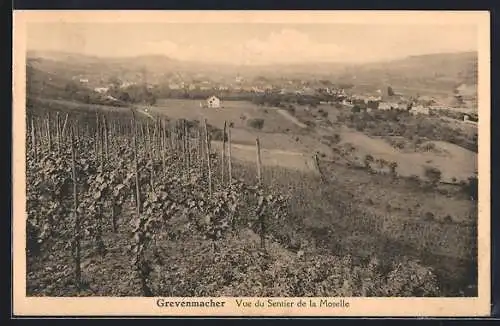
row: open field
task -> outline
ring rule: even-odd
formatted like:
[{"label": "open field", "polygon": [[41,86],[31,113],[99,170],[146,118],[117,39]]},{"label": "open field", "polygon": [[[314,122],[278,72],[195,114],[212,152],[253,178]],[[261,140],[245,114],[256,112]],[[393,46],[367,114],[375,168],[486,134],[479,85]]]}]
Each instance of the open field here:
[{"label": "open field", "polygon": [[206,118],[215,126],[221,128],[226,120],[228,124],[233,123],[234,128],[250,129],[247,125],[248,120],[253,119],[265,119],[263,127],[260,131],[276,133],[285,132],[287,129],[293,131],[300,131],[300,127],[282,116],[273,109],[266,109],[246,101],[222,101],[222,108],[204,108],[200,107],[200,103],[204,103],[204,101],[195,100],[169,99],[160,99],[156,105],[149,109],[153,112],[165,115],[175,119],[181,119],[200,120]]},{"label": "open field", "polygon": [[[393,146],[387,141],[392,139],[410,145],[412,140],[399,136],[391,136],[389,131],[387,136],[376,136],[370,135],[371,130],[362,131],[347,127],[344,122],[337,120],[338,115],[350,114],[349,109],[330,105],[321,105],[315,108],[310,108],[303,106],[295,106],[295,117],[304,122],[315,123],[313,134],[319,139],[337,134],[339,138],[339,142],[328,146],[317,149],[325,154],[327,158],[338,159],[337,155],[332,155],[332,151],[340,150],[349,146],[353,150],[340,161],[349,161],[362,164],[367,155],[371,155],[375,160],[380,159],[390,162],[397,162],[396,172],[402,176],[410,176],[415,175],[425,179],[425,168],[432,167],[439,169],[442,173],[441,180],[445,182],[454,182],[465,181],[477,171],[477,153],[452,143],[440,140],[435,140],[422,138],[421,148],[428,147],[433,150],[417,150],[413,148],[400,149]],[[438,121],[456,132],[470,138],[477,134],[477,126],[472,125],[441,117],[426,117],[431,121]],[[327,125],[321,125],[322,121]],[[324,112],[322,117],[320,112]]]},{"label": "open field", "polygon": [[430,166],[438,168],[442,173],[442,180],[448,182],[452,182],[453,177],[457,180],[466,180],[477,171],[477,154],[460,147],[456,145],[440,141],[434,141],[436,152],[406,152],[395,148],[388,144],[384,139],[371,137],[357,131],[344,129],[341,133],[342,140],[341,144],[349,143],[353,145],[356,149],[354,154],[362,161],[366,155],[371,155],[377,159],[384,159],[391,162],[398,162],[397,173],[403,176],[417,175],[423,178],[425,177],[424,168]]}]

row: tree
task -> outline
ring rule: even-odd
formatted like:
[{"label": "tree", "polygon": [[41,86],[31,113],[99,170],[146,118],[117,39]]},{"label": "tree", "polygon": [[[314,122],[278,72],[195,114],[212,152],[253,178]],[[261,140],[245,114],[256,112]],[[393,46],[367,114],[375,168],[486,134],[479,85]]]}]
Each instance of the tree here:
[{"label": "tree", "polygon": [[391,162],[389,166],[390,167],[390,171],[393,176],[396,176],[397,174],[396,170],[398,166],[397,162]]},{"label": "tree", "polygon": [[469,196],[474,200],[477,200],[478,198],[478,178],[475,176],[468,178],[468,186],[467,188]]},{"label": "tree", "polygon": [[441,180],[442,174],[440,170],[434,167],[425,167],[425,175],[433,185],[435,185]]},{"label": "tree", "polygon": [[108,80],[109,84],[111,84],[113,87],[118,88],[121,84],[121,80],[115,76],[111,76]]},{"label": "tree", "polygon": [[251,127],[259,130],[263,128],[264,124],[264,119],[250,119],[247,121],[247,125]]},{"label": "tree", "polygon": [[121,92],[120,92],[117,98],[122,101],[125,102],[131,102],[131,98],[128,92],[123,91]]},{"label": "tree", "polygon": [[78,85],[75,82],[71,81],[65,85],[65,90],[70,96],[74,96],[75,94],[79,89]]},{"label": "tree", "polygon": [[370,169],[370,165],[374,160],[373,156],[369,154],[368,153],[365,157],[364,162],[367,169]]}]

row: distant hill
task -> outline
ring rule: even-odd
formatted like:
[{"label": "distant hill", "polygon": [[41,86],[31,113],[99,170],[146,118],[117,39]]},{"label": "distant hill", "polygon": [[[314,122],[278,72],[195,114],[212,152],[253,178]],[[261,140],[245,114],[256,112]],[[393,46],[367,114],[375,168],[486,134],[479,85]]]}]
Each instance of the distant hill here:
[{"label": "distant hill", "polygon": [[340,76],[341,80],[355,84],[363,84],[381,88],[383,89],[390,85],[398,92],[409,93],[452,95],[455,89],[466,84],[468,89],[477,87],[477,53],[471,52],[465,53],[435,54],[408,57],[404,59],[387,62],[365,64],[347,68],[345,72]]},{"label": "distant hill", "polygon": [[166,75],[178,73],[186,75],[203,74],[213,76],[233,76],[238,74],[244,77],[251,78],[261,75],[270,78],[327,78],[337,83],[352,83],[360,89],[368,90],[385,89],[391,85],[395,91],[403,93],[416,93],[434,95],[452,95],[455,89],[463,85],[468,89],[475,89],[477,82],[477,52],[435,54],[412,56],[397,60],[363,64],[323,63],[286,64],[254,66],[238,66],[226,64],[210,64],[177,60],[161,55],[142,56],[130,58],[103,58],[70,53],[29,51],[27,63],[31,67],[69,79],[80,75],[99,82],[107,81],[111,76],[120,76],[120,78],[136,80],[147,76],[149,82],[158,82],[164,80]]}]

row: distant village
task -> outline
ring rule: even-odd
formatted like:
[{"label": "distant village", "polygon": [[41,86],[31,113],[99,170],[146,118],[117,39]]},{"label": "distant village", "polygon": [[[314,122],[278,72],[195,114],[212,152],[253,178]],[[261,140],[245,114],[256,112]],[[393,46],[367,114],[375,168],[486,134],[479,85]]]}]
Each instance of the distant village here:
[{"label": "distant village", "polygon": [[263,95],[269,94],[290,95],[298,96],[328,98],[326,101],[322,100],[320,104],[330,104],[339,103],[348,108],[355,108],[360,111],[369,112],[375,110],[389,110],[393,109],[406,110],[413,114],[431,115],[433,111],[453,111],[455,116],[460,113],[460,119],[465,123],[475,124],[478,120],[475,98],[464,84],[455,89],[455,104],[441,103],[438,99],[427,96],[406,96],[393,91],[390,86],[383,90],[378,90],[370,94],[354,94],[350,87],[342,87],[325,80],[307,81],[295,79],[291,80],[281,79],[277,80],[260,77],[249,79],[236,75],[233,80],[221,80],[215,81],[202,75],[196,75],[190,78],[177,74],[173,74],[167,78],[148,83],[143,80],[135,81],[120,81],[119,85],[108,82],[104,82],[102,78],[96,81],[84,76],[74,76],[73,80],[88,86],[96,92],[110,99],[114,99],[109,93],[110,89],[117,86],[122,89],[139,84],[147,85],[147,89],[153,89],[162,85],[162,89],[172,92],[194,93],[199,92],[206,94],[206,101],[200,102],[200,106],[211,108],[218,108],[222,106],[224,95],[229,93]]}]

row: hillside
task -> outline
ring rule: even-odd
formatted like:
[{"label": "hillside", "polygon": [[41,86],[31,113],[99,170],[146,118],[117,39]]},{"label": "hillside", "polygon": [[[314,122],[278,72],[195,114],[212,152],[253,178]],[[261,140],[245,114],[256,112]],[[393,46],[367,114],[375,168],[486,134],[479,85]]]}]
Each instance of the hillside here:
[{"label": "hillside", "polygon": [[355,84],[362,84],[375,87],[386,87],[390,85],[398,91],[411,94],[419,93],[433,95],[439,95],[452,94],[455,88],[464,85],[474,88],[477,86],[477,53],[469,52],[464,53],[438,54],[414,56],[399,60],[379,63],[374,63],[347,68],[340,78],[345,82],[349,82]]},{"label": "hillside", "polygon": [[112,76],[118,75],[122,78],[134,80],[140,79],[147,75],[148,81],[155,83],[162,81],[170,74],[178,73],[189,76],[200,74],[212,75],[216,72],[216,77],[232,77],[237,74],[250,78],[260,75],[264,75],[268,78],[286,77],[291,78],[311,79],[319,77],[326,77],[335,82],[342,83],[352,83],[364,91],[375,91],[391,85],[395,90],[405,94],[438,95],[450,96],[457,87],[463,85],[474,90],[477,84],[477,53],[473,52],[420,55],[392,61],[361,64],[356,65],[339,63],[313,63],[259,66],[247,66],[217,65],[175,60],[166,56],[156,55],[127,58],[102,58],[68,53],[46,52],[28,52],[28,64],[41,70],[69,78],[84,74],[87,78],[100,81],[107,80]]}]

